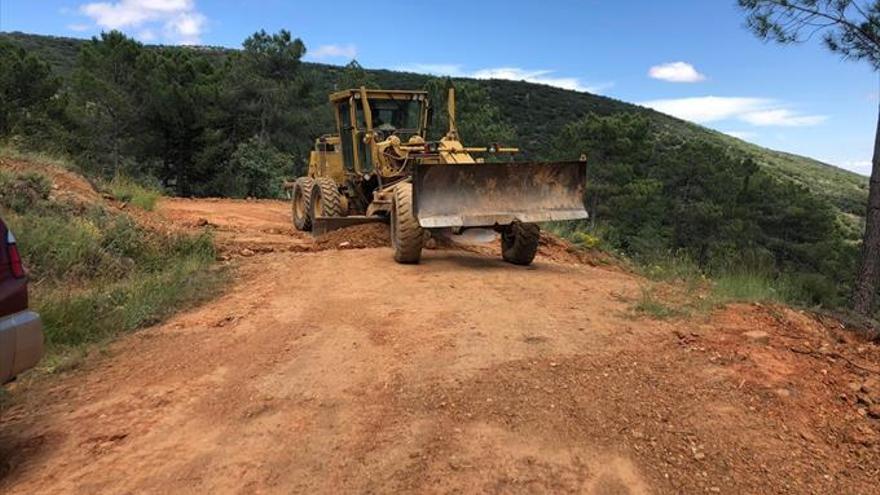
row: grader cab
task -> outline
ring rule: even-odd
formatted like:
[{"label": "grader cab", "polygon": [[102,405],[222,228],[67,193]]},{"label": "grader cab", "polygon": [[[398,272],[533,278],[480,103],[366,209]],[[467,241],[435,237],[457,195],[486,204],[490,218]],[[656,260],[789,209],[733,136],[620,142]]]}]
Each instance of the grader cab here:
[{"label": "grader cab", "polygon": [[349,225],[375,221],[389,221],[395,260],[402,263],[418,263],[423,243],[434,232],[442,231],[458,233],[473,228],[491,229],[501,233],[503,259],[518,264],[530,264],[537,250],[539,231],[537,222],[580,219],[588,217],[583,203],[586,171],[584,161],[554,162],[516,162],[511,159],[520,150],[492,143],[482,147],[467,147],[462,144],[456,125],[454,89],[450,88],[447,107],[449,128],[439,141],[428,141],[428,130],[433,112],[426,91],[374,90],[362,88],[332,93],[329,98],[336,116],[337,134],[319,137],[310,156],[308,173],[291,184],[293,217],[296,228],[318,233]]}]

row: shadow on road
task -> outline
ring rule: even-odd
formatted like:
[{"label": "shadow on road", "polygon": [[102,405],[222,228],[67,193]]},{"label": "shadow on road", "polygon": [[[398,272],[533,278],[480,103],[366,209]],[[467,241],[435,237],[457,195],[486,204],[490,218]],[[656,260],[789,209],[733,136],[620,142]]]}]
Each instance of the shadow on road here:
[{"label": "shadow on road", "polygon": [[566,267],[537,260],[529,266],[521,266],[512,264],[505,261],[498,256],[457,250],[425,250],[422,255],[420,266],[435,266],[452,265],[470,270],[515,271],[537,271],[555,273],[567,272]]}]

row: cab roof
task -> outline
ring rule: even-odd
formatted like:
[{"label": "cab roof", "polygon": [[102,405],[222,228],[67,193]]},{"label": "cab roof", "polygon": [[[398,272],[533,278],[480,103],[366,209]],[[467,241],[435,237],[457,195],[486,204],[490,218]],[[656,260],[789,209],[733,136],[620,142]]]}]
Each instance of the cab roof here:
[{"label": "cab roof", "polygon": [[[396,90],[374,89],[366,89],[368,98],[373,99],[422,99],[427,98],[428,92],[420,90]],[[332,104],[343,100],[347,100],[354,95],[355,99],[360,97],[360,89],[349,89],[345,90],[339,91],[330,94],[329,99]],[[420,96],[422,98],[416,98]]]}]

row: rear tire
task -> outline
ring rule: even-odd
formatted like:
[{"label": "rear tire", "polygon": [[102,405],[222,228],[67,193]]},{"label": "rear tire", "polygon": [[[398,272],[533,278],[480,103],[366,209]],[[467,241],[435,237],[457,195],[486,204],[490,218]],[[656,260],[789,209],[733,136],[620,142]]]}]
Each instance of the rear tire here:
[{"label": "rear tire", "polygon": [[394,258],[398,263],[413,264],[419,263],[424,240],[424,231],[413,214],[412,193],[412,185],[408,183],[403,183],[394,188],[391,216],[391,238],[394,251]]},{"label": "rear tire", "polygon": [[537,252],[540,234],[540,230],[539,226],[535,224],[523,223],[517,221],[512,224],[502,232],[501,238],[502,246],[502,256],[505,261],[518,265],[527,265],[531,264]]},{"label": "rear tire", "polygon": [[312,231],[311,205],[312,199],[312,191],[314,184],[313,178],[305,177],[300,177],[295,182],[292,197],[292,210],[294,226],[301,231]]},{"label": "rear tire", "polygon": [[340,217],[345,216],[346,212],[344,206],[344,201],[335,182],[331,179],[324,177],[315,179],[311,197],[311,204],[312,220],[318,217]]}]

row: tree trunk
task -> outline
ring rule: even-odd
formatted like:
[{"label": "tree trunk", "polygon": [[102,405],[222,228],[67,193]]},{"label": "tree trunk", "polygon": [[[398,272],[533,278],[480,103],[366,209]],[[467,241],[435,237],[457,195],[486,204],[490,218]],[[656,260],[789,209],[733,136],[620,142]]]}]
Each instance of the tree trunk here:
[{"label": "tree trunk", "polygon": [[858,273],[853,294],[853,307],[856,312],[862,315],[869,316],[873,309],[877,288],[878,279],[880,279],[880,115],[878,115],[878,125],[875,134],[875,141],[869,189],[868,203],[866,213],[866,224]]}]

